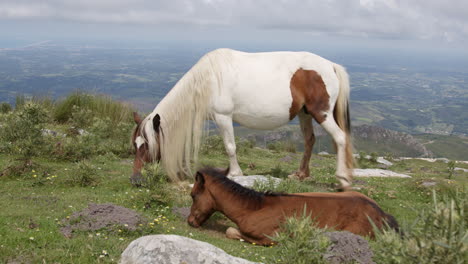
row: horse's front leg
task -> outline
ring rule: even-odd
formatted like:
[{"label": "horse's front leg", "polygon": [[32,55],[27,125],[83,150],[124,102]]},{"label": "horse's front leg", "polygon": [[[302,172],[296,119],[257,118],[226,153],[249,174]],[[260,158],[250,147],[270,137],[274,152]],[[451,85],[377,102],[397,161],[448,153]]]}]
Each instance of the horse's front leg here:
[{"label": "horse's front leg", "polygon": [[310,176],[309,164],[314,143],[315,143],[315,137],[313,129],[312,120],[312,116],[302,112],[297,116],[299,116],[300,126],[304,139],[304,145],[305,147],[302,160],[298,171],[288,177],[292,178],[297,178],[301,180],[306,178]]},{"label": "horse's front leg", "polygon": [[229,177],[234,176],[239,176],[243,175],[242,171],[238,163],[236,153],[236,147],[234,133],[233,128],[232,117],[225,115],[219,114],[215,114],[214,119],[218,127],[223,138],[224,143],[226,151],[229,157],[230,163],[230,168],[229,172],[227,176]]},{"label": "horse's front leg", "polygon": [[230,227],[226,230],[226,237],[230,239],[241,240],[243,240],[249,243],[266,246],[274,245],[275,243],[270,239],[266,237],[260,238],[261,239],[253,238],[241,232],[236,228]]}]

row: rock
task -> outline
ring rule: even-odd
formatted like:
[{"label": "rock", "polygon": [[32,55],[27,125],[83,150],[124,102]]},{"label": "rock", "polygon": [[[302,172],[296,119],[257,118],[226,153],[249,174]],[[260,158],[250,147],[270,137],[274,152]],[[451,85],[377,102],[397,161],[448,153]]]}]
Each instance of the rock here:
[{"label": "rock", "polygon": [[286,155],[286,156],[280,159],[279,160],[279,161],[287,163],[291,163],[294,159],[294,157],[290,155]]},{"label": "rock", "polygon": [[354,169],[353,172],[353,176],[358,177],[392,177],[407,178],[411,178],[411,176],[404,174],[397,173],[389,170],[377,169]]},{"label": "rock", "polygon": [[378,157],[377,160],[378,163],[383,164],[387,166],[392,166],[393,164],[393,163],[389,161],[382,157]]},{"label": "rock", "polygon": [[455,171],[459,171],[468,172],[468,169],[461,168],[457,167],[454,168]]},{"label": "rock", "polygon": [[319,155],[331,155],[329,153],[325,151],[322,151],[317,154]]},{"label": "rock", "polygon": [[436,182],[428,181],[424,181],[426,182],[422,182],[421,185],[421,186],[425,187],[429,187],[437,185],[437,184]]},{"label": "rock", "polygon": [[270,179],[273,181],[275,186],[279,184],[282,180],[278,178],[272,177],[267,177],[260,175],[252,175],[248,176],[234,176],[230,178],[232,180],[236,182],[245,187],[252,188],[256,181],[257,181],[261,183],[268,183]]},{"label": "rock", "polygon": [[131,242],[122,254],[120,264],[150,264],[154,263],[165,264],[174,264],[185,263],[190,264],[201,263],[224,264],[228,263],[237,264],[243,264],[254,263],[247,260],[235,257],[228,254],[224,251],[208,243],[176,235],[149,235],[137,239]]},{"label": "rock", "polygon": [[362,237],[347,231],[339,231],[334,232],[328,232],[324,234],[327,236],[332,244],[328,247],[327,252],[324,257],[328,262],[333,264],[346,263],[353,263],[370,264],[375,263],[372,259],[373,253],[369,246],[367,240]]}]

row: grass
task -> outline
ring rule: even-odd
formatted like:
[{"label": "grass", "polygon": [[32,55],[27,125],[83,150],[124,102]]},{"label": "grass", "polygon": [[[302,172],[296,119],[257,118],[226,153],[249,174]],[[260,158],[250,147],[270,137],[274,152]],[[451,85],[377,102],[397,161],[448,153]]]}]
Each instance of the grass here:
[{"label": "grass", "polygon": [[[19,153],[0,152],[0,208],[0,262],[63,263],[116,263],[121,253],[131,241],[143,235],[156,234],[176,234],[207,242],[221,248],[230,254],[254,261],[271,263],[286,258],[292,252],[276,247],[261,247],[226,239],[224,233],[227,227],[235,225],[220,214],[215,214],[200,230],[189,227],[184,220],[172,213],[171,207],[186,207],[191,205],[189,182],[169,183],[161,167],[148,165],[144,172],[147,181],[144,188],[136,189],[130,185],[129,179],[132,169],[132,157],[126,149],[116,151],[106,146],[116,141],[128,145],[128,139],[107,134],[106,124],[111,123],[110,119],[103,118],[99,127],[105,128],[100,130],[91,125],[88,131],[93,140],[88,142],[72,141],[64,152],[70,151],[77,159],[63,159],[49,153],[26,158]],[[458,190],[461,194],[466,190],[468,173],[453,170],[450,180],[448,163],[440,162],[431,163],[419,160],[402,160],[395,163],[390,169],[398,172],[410,174],[413,178],[406,179],[378,178],[358,178],[354,184],[362,188],[361,192],[372,198],[388,213],[392,214],[404,227],[414,222],[423,210],[430,210],[433,205],[433,191],[442,196]],[[135,231],[118,232],[114,230],[75,233],[71,239],[63,236],[60,232],[64,220],[74,212],[87,208],[89,203],[112,203],[136,210],[149,221]],[[240,165],[246,175],[260,174],[284,177],[298,169],[301,153],[289,153],[287,148],[264,149],[255,147],[247,140],[238,143],[238,157]],[[256,190],[271,190],[282,192],[334,191],[336,159],[333,155],[325,156],[313,155],[310,163],[312,178],[302,182],[286,179],[276,187],[271,183],[255,185]],[[221,138],[215,136],[207,139],[200,158],[200,164],[227,168],[228,158],[224,152]],[[53,122],[46,125],[60,131],[65,131],[70,124]],[[425,187],[420,184],[427,181],[436,182],[435,186]],[[76,151],[88,153],[77,156]],[[121,134],[130,136],[125,129]],[[81,136],[75,136],[67,139],[74,140]],[[376,242],[375,249],[383,245]],[[369,162],[369,167],[378,165]]]},{"label": "grass", "polygon": [[[134,209],[150,219],[154,219],[160,214],[157,210],[171,206],[190,206],[189,188],[185,185],[169,184],[159,180],[163,188],[135,189],[130,186],[128,178],[131,172],[131,164],[129,160],[123,160],[114,156],[103,156],[90,160],[86,166],[92,166],[96,171],[94,176],[99,183],[86,187],[69,184],[69,180],[73,178],[79,167],[74,163],[54,161],[44,158],[33,159],[35,163],[42,164],[54,178],[47,179],[48,176],[33,177],[36,173],[29,171],[20,177],[11,176],[1,178],[0,205],[2,209],[0,220],[0,261],[27,260],[32,262],[103,263],[117,261],[120,254],[130,241],[142,235],[160,233],[168,233],[181,235],[208,242],[223,249],[233,255],[256,261],[265,261],[264,257],[277,256],[278,252],[273,248],[264,248],[226,239],[223,233],[232,223],[220,216],[209,220],[207,224],[208,228],[192,229],[183,220],[172,214],[169,209],[165,211],[170,224],[169,228],[146,228],[134,233],[129,232],[123,237],[119,234],[105,231],[77,233],[72,239],[65,238],[59,231],[60,221],[75,211],[83,209],[90,203],[113,203]],[[395,171],[408,172],[408,168],[414,170],[412,179],[393,179],[373,178],[359,179],[365,182],[363,192],[378,202],[385,211],[395,216],[401,223],[415,221],[419,210],[430,207],[433,189],[441,193],[466,186],[466,174],[455,173],[450,181],[438,172],[447,164],[432,164],[422,161],[403,161],[394,166]],[[317,191],[330,191],[334,178],[334,157],[314,156],[312,160],[314,179],[300,183],[287,179],[274,190],[278,191],[294,192]],[[253,148],[240,157],[241,166],[246,174],[265,174],[288,153]],[[225,167],[227,158],[218,154],[210,155],[202,155],[202,162],[216,166]],[[280,164],[285,171],[294,171],[299,164],[295,162],[288,163]],[[425,180],[437,181],[439,184],[432,188],[421,187],[420,183]],[[11,160],[12,156],[0,155],[0,164],[3,169]],[[28,227],[31,222],[36,223],[39,227],[32,229]],[[258,189],[270,189],[269,186],[257,186]],[[253,169],[246,166],[252,162],[256,165]],[[109,254],[100,258],[104,249]],[[162,189],[166,189],[166,196],[161,196]]]}]

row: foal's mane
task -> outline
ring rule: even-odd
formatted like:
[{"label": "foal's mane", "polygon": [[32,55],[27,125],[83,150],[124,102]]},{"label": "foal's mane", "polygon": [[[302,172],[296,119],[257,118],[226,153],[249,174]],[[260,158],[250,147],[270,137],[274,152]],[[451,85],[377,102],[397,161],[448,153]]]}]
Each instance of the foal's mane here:
[{"label": "foal's mane", "polygon": [[276,192],[269,191],[263,192],[259,192],[252,189],[247,188],[232,180],[226,177],[226,173],[218,169],[212,168],[206,168],[199,170],[203,175],[211,177],[214,183],[219,185],[223,187],[226,191],[235,196],[236,200],[240,200],[246,204],[251,208],[259,208],[263,203],[265,197],[270,197],[287,196],[288,194]]}]

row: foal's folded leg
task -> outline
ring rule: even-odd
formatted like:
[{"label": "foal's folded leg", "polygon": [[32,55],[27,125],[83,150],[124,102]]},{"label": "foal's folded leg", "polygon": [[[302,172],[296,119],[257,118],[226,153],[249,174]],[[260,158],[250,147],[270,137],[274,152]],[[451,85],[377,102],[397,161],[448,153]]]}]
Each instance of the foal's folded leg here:
[{"label": "foal's folded leg", "polygon": [[266,246],[269,246],[275,244],[272,240],[266,237],[258,238],[260,239],[250,237],[250,236],[241,233],[237,228],[229,227],[226,231],[226,237],[230,239],[241,240],[243,240],[249,243],[254,244]]}]

